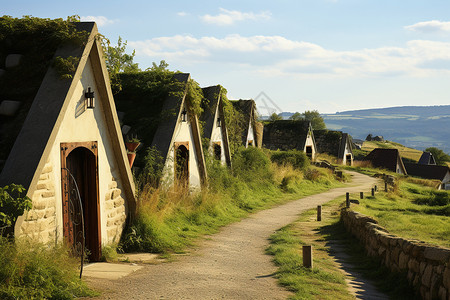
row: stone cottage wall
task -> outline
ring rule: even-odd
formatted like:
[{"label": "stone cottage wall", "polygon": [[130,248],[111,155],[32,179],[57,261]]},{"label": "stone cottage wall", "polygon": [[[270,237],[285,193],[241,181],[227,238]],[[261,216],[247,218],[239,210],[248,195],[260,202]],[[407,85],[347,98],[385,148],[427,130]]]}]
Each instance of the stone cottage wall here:
[{"label": "stone cottage wall", "polygon": [[119,240],[125,225],[126,216],[125,201],[122,195],[121,189],[118,188],[117,183],[114,177],[113,177],[111,182],[108,186],[108,190],[105,195],[105,207],[107,220],[106,222],[106,226],[108,243],[118,242]]},{"label": "stone cottage wall", "polygon": [[44,167],[37,183],[37,187],[31,198],[32,202],[32,209],[25,213],[24,220],[21,225],[20,230],[21,234],[33,238],[37,238],[40,242],[47,243],[56,241],[56,205],[55,190],[53,174],[53,167],[51,163],[47,163]]},{"label": "stone cottage wall", "polygon": [[376,221],[369,217],[350,210],[342,210],[341,217],[347,230],[359,239],[366,249],[368,255],[380,258],[383,263],[392,271],[397,272],[406,272],[408,281],[423,299],[435,299],[450,300],[450,249],[432,246],[416,240],[409,240],[398,237],[388,233],[386,229],[378,225]]}]

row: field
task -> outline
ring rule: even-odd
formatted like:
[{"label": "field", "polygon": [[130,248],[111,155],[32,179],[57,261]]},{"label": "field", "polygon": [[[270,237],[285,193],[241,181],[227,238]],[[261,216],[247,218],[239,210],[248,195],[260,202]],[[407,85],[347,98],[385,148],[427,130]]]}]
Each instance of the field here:
[{"label": "field", "polygon": [[391,233],[406,238],[420,240],[428,243],[445,247],[450,247],[450,213],[450,191],[438,191],[432,188],[403,180],[401,180],[397,189],[389,193],[377,193],[374,197],[370,197],[360,200],[361,204],[351,207],[356,211],[373,217],[384,227]]}]

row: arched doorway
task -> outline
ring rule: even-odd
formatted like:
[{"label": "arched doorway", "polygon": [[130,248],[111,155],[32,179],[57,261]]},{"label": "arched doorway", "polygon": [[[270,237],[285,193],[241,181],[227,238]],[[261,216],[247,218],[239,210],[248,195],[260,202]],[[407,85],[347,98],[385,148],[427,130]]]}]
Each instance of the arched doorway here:
[{"label": "arched doorway", "polygon": [[220,142],[215,142],[217,143],[214,143],[213,149],[214,153],[214,157],[215,159],[220,161],[221,159],[221,147]]},{"label": "arched doorway", "polygon": [[189,148],[187,143],[176,143],[175,146],[175,175],[177,183],[181,185],[182,186],[187,187],[189,184]]},{"label": "arched doorway", "polygon": [[346,165],[351,166],[352,164],[352,156],[351,154],[347,154],[346,157]]},{"label": "arched doorway", "polygon": [[[92,261],[99,261],[101,256],[101,241],[100,218],[100,213],[98,191],[98,175],[97,171],[98,167],[97,146],[97,142],[88,142],[84,143],[61,143],[62,175],[63,209],[63,228],[65,240],[73,247],[78,247],[77,242],[80,237],[82,230],[84,229],[85,241],[85,247],[88,251],[88,258]],[[82,208],[81,212],[74,203],[71,198],[73,192],[73,188],[69,181],[68,171],[72,175],[75,180],[81,200]],[[77,219],[77,213],[82,215],[84,220],[84,228],[82,228]]]}]

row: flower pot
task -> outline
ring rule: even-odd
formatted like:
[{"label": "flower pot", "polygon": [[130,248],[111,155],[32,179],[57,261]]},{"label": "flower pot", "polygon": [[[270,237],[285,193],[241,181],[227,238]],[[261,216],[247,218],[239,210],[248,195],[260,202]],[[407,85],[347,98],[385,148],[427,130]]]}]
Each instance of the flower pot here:
[{"label": "flower pot", "polygon": [[130,165],[130,169],[132,167],[136,156],[136,153],[127,153],[128,159]]},{"label": "flower pot", "polygon": [[125,144],[128,151],[133,152],[135,152],[138,147],[140,144],[140,142],[126,142]]}]

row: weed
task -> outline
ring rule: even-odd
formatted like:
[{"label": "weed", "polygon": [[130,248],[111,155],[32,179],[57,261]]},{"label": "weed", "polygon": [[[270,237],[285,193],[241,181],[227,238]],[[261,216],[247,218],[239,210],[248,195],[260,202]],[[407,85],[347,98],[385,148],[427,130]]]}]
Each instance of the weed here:
[{"label": "weed", "polygon": [[55,247],[49,247],[45,245],[36,243],[29,240],[21,239],[13,243],[5,238],[0,237],[0,299],[70,299],[80,296],[93,296],[96,294],[86,287],[86,286],[78,277],[77,267],[78,261],[68,255],[70,251],[65,246],[59,245]]}]

